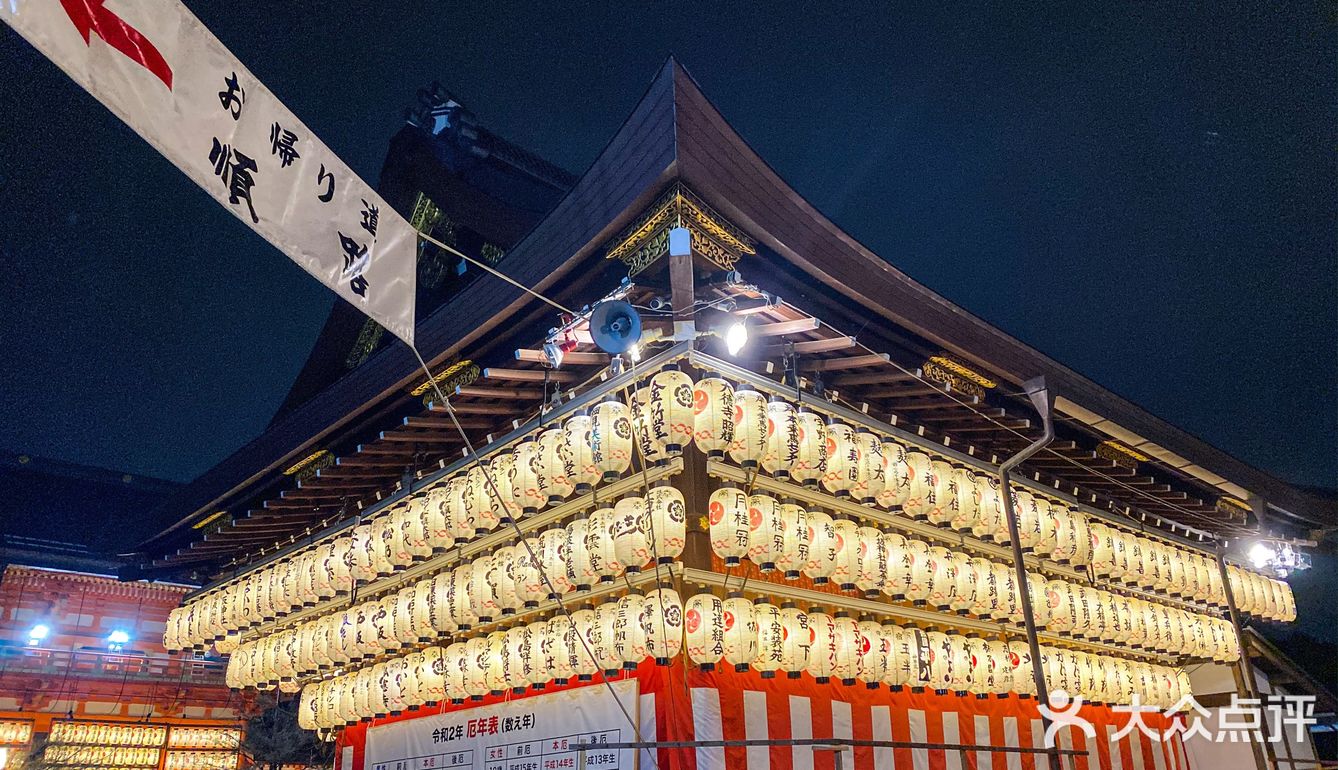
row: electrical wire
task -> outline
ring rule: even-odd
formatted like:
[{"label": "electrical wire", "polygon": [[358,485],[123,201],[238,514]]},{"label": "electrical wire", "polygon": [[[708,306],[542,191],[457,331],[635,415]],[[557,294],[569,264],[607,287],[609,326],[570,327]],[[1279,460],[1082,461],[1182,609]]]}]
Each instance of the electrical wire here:
[{"label": "electrical wire", "polygon": [[447,252],[459,257],[469,263],[554,307],[565,314],[574,315],[573,311],[542,294],[532,289],[504,274],[484,262],[473,258],[425,233],[419,231],[417,236]]}]

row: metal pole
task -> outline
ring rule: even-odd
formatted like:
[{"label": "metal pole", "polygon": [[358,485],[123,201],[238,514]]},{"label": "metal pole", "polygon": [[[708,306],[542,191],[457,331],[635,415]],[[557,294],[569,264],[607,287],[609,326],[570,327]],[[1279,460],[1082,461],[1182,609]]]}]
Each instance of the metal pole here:
[{"label": "metal pole", "polygon": [[[1225,558],[1225,547],[1220,541],[1216,550],[1216,558],[1231,621],[1237,640],[1239,651],[1239,659],[1237,663],[1237,682],[1242,696],[1253,699],[1259,699],[1255,684],[1254,673],[1238,611],[1231,586]],[[1267,770],[1268,766],[1277,767],[1271,746],[1268,742],[1266,719],[1260,719],[1260,728],[1265,740],[1262,746],[1251,740],[1257,767],[1261,770]]]},{"label": "metal pole", "polygon": [[[1005,516],[1007,521],[1019,594],[1023,611],[1025,629],[1032,662],[1033,675],[1039,705],[1048,705],[1048,691],[1045,679],[1026,570],[1015,509],[1010,489],[1009,472],[1048,445],[1054,438],[1052,415],[1053,400],[1042,376],[1025,382],[1023,388],[1043,421],[1043,435],[1026,448],[1003,462],[999,467],[1000,493],[1003,499]],[[1051,770],[1063,770],[1059,755],[1051,751],[1047,754]],[[1042,715],[1043,724],[1048,728],[1048,720]]]}]

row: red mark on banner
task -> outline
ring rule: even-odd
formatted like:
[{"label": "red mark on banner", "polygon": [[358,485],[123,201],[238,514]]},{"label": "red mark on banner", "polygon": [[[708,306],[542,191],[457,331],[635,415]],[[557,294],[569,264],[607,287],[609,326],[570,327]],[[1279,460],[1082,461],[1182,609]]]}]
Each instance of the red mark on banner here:
[{"label": "red mark on banner", "polygon": [[98,35],[110,46],[147,69],[164,83],[170,91],[172,87],[172,70],[163,56],[145,36],[122,19],[103,7],[105,0],[61,0],[61,4],[85,42],[91,45],[91,33]]}]

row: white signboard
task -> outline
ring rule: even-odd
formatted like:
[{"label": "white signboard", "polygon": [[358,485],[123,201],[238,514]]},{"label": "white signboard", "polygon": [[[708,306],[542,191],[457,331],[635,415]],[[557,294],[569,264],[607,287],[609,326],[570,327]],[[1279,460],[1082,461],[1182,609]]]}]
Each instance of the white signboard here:
[{"label": "white signboard", "polygon": [[635,679],[613,683],[613,693],[604,685],[593,685],[546,695],[523,698],[496,705],[407,720],[371,728],[367,735],[363,770],[580,770],[581,746],[585,746],[584,767],[593,770],[635,770],[635,749],[599,749],[600,744],[636,741],[635,730],[627,719],[637,720],[638,689]]},{"label": "white signboard", "polygon": [[417,240],[413,229],[324,145],[177,0],[0,0],[0,17],[229,210],[326,285],[406,342],[413,342]]}]

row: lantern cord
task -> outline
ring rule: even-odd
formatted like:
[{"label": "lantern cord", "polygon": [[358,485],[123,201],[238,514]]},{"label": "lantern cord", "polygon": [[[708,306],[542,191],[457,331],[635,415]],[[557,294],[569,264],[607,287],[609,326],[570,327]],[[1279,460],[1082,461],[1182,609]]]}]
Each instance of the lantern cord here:
[{"label": "lantern cord", "polygon": [[[571,315],[576,315],[573,311],[504,274],[484,262],[475,259],[419,230],[418,236],[428,242],[449,253],[459,257],[469,263],[535,297],[562,312]],[[423,359],[419,355],[420,363]]]},{"label": "lantern cord", "polygon": [[[435,377],[416,347],[411,344],[410,348],[425,372],[437,398],[441,401],[453,425],[463,442],[470,461],[481,470],[488,487],[500,510],[506,511],[505,502],[494,482],[490,469],[481,462],[473,443],[464,430],[453,407],[442,391]],[[558,608],[565,617],[572,633],[576,636],[590,661],[599,669],[599,661],[594,655],[584,634],[578,632],[570,611],[549,577],[543,563],[525,537],[515,517],[508,516],[519,543],[523,545],[531,561],[537,568]],[[631,728],[634,735],[640,741],[640,726],[632,717],[613,688],[612,683],[605,678],[604,683],[611,696]]]}]

